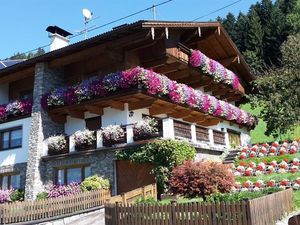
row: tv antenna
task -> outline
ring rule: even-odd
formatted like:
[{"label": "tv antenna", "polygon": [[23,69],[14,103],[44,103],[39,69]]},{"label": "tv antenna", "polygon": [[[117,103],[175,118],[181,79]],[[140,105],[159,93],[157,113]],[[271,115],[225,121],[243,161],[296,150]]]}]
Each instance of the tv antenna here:
[{"label": "tv antenna", "polygon": [[151,11],[153,14],[153,20],[156,20],[156,5],[152,5],[151,10]]},{"label": "tv antenna", "polygon": [[85,27],[84,31],[85,39],[87,38],[87,24],[91,21],[93,14],[91,11],[85,8],[82,10],[83,17],[84,15],[84,23]]}]

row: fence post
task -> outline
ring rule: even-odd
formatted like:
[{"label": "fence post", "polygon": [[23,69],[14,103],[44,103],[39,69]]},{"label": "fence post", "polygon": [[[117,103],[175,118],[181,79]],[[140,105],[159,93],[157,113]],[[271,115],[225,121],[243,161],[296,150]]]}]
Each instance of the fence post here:
[{"label": "fence post", "polygon": [[252,213],[250,201],[248,198],[246,201],[246,207],[247,219],[248,225],[253,225],[252,218]]}]

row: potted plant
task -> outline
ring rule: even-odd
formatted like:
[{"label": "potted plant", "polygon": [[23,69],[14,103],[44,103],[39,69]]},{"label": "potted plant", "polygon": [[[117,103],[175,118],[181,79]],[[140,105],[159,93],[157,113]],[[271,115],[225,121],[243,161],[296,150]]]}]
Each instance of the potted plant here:
[{"label": "potted plant", "polygon": [[95,149],[96,147],[96,141],[95,132],[87,129],[86,129],[82,131],[78,131],[74,134],[75,148],[78,151],[82,151],[86,150]]},{"label": "potted plant", "polygon": [[134,139],[135,140],[147,139],[158,135],[158,130],[157,125],[158,127],[158,122],[156,119],[148,117],[145,117],[144,119],[135,123],[133,127]]},{"label": "potted plant", "polygon": [[119,125],[110,125],[102,129],[103,143],[104,146],[110,147],[115,144],[121,143],[124,141],[122,140],[125,136],[125,132],[123,128]]},{"label": "potted plant", "polygon": [[51,155],[64,154],[69,152],[69,149],[67,147],[67,143],[66,139],[64,135],[55,135],[57,136],[52,136],[47,139],[48,151],[48,155]]}]

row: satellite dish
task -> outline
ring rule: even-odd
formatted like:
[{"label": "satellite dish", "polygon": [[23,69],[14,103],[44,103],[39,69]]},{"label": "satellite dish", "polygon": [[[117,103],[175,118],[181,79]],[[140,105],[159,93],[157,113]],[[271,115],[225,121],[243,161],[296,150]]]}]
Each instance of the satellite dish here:
[{"label": "satellite dish", "polygon": [[87,21],[91,19],[93,14],[90,10],[86,9],[84,9],[83,8],[82,13],[86,21]]}]

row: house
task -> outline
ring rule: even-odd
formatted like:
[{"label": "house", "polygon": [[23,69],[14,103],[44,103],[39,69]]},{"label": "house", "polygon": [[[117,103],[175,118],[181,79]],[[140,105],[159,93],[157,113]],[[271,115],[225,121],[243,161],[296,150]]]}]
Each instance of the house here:
[{"label": "house", "polygon": [[[3,189],[7,187],[26,188],[26,199],[32,199],[48,185],[81,180],[92,174],[100,174],[108,177],[113,185],[113,191],[117,192],[121,185],[118,179],[126,177],[131,179],[129,183],[137,182],[126,171],[132,174],[142,171],[136,168],[125,168],[114,160],[114,151],[142,144],[146,141],[137,140],[133,133],[133,124],[148,115],[157,119],[160,125],[158,135],[163,138],[178,139],[186,139],[198,149],[197,158],[217,158],[226,150],[238,145],[248,144],[250,140],[249,132],[256,124],[255,118],[248,113],[238,108],[238,104],[243,102],[245,93],[249,92],[249,84],[254,79],[244,59],[222,26],[217,22],[195,22],[139,21],[117,27],[108,32],[74,44],[68,45],[69,32],[55,26],[48,27],[47,31],[51,33],[51,51],[43,55],[20,62],[0,70],[0,144],[0,184]],[[104,79],[112,86],[112,90],[105,89],[105,94],[89,95],[82,90],[81,99],[67,101],[59,99],[70,89],[72,94],[79,83],[94,77]],[[74,145],[74,133],[85,128],[95,131],[96,140],[92,149],[77,152]],[[116,145],[108,146],[104,143],[100,128],[116,124],[121,125],[126,132],[125,137]],[[46,139],[54,134],[65,134],[68,145],[65,153],[53,155],[48,150]],[[117,84],[119,77],[129,69],[130,74],[134,74],[136,83]],[[174,85],[173,95],[165,95],[158,85]],[[181,92],[189,91],[189,99],[182,99]],[[98,92],[104,86],[96,87]],[[149,84],[153,89],[151,93]]]}]

